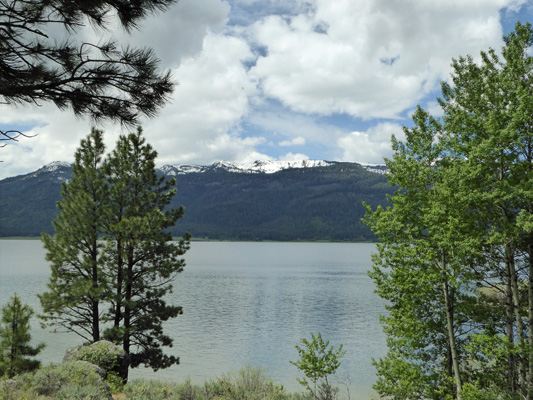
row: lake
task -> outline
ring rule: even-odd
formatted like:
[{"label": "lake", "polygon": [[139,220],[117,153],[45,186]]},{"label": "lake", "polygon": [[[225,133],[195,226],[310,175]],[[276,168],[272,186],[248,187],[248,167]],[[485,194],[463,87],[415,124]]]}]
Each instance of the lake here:
[{"label": "lake", "polygon": [[[289,361],[299,359],[295,346],[302,337],[310,338],[310,332],[319,332],[336,347],[342,343],[346,352],[334,380],[344,394],[349,385],[351,399],[359,400],[368,399],[374,394],[371,387],[375,380],[375,372],[370,360],[385,355],[385,338],[379,323],[379,315],[384,312],[384,302],[373,292],[374,286],[367,274],[371,264],[370,255],[376,249],[374,244],[338,243],[194,242],[185,257],[187,265],[175,282],[173,294],[169,296],[169,301],[184,308],[184,314],[166,324],[165,329],[174,339],[174,347],[167,352],[180,357],[181,364],[156,373],[145,369],[129,371],[131,379],[142,377],[179,381],[189,377],[198,384],[209,378],[236,371],[248,365],[263,367],[276,384],[283,384],[290,392],[303,390],[295,379],[304,377]],[[45,252],[39,240],[0,240],[0,304],[4,304],[15,292],[38,313],[40,309],[36,295],[45,290],[49,274],[49,266],[45,259]],[[35,317],[32,322],[32,337],[35,342],[44,341],[47,346],[38,357],[45,363],[60,363],[67,348],[82,343],[82,339],[73,334],[57,333],[41,329],[38,321]]]}]

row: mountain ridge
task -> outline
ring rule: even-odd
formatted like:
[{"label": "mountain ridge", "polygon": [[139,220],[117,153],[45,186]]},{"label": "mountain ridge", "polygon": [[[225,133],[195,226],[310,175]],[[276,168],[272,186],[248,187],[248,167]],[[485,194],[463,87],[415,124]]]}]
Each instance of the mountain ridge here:
[{"label": "mountain ridge", "polygon": [[[341,163],[359,165],[368,171],[382,174],[386,174],[387,169],[384,164],[375,164],[352,162],[346,162],[304,159],[293,161],[269,160],[267,161],[257,160],[251,163],[238,163],[222,160],[214,162],[210,165],[192,164],[166,164],[155,169],[164,175],[171,176],[180,175],[190,173],[203,173],[212,169],[220,169],[236,173],[263,173],[270,174],[279,172],[286,169],[323,167]],[[38,173],[61,171],[62,167],[70,168],[72,164],[64,161],[54,161],[30,173],[16,176],[33,176]]]},{"label": "mountain ridge", "polygon": [[[176,179],[178,192],[172,201],[171,207],[185,206],[185,215],[170,231],[175,237],[189,231],[193,237],[218,240],[274,240],[289,241],[304,240],[365,241],[374,240],[372,233],[360,220],[364,215],[363,200],[374,208],[379,204],[387,205],[386,195],[393,191],[382,172],[384,168],[373,166],[381,172],[377,173],[357,163],[328,162],[323,161],[301,164],[264,165],[255,164],[255,169],[236,166],[232,163],[215,163],[200,170],[197,166],[168,166],[159,169],[159,173]],[[54,162],[28,174],[0,180],[0,236],[39,236],[42,232],[53,233],[52,220],[57,214],[56,202],[61,199],[60,193],[61,183],[73,177],[70,163]]]}]

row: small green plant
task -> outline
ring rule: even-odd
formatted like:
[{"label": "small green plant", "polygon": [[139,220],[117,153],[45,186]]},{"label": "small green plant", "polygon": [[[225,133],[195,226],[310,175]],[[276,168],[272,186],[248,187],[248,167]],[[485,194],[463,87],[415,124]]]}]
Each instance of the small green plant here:
[{"label": "small green plant", "polygon": [[[304,338],[300,341],[304,346],[295,346],[299,354],[300,358],[297,362],[291,361],[289,362],[296,366],[313,383],[313,389],[306,379],[298,379],[298,382],[311,392],[316,400],[320,399],[329,400],[336,398],[337,390],[331,386],[328,380],[328,376],[334,374],[340,365],[340,359],[346,352],[342,350],[342,343],[336,351],[329,344],[329,340],[324,342],[319,331],[316,336],[311,332],[311,341]],[[322,378],[325,381],[319,386],[317,384]]]},{"label": "small green plant", "polygon": [[15,294],[1,310],[2,314],[0,324],[0,376],[6,376],[10,378],[25,371],[31,371],[37,369],[40,365],[40,361],[29,358],[38,354],[44,346],[42,343],[35,347],[30,347],[31,336],[29,332],[30,327],[29,322],[33,312],[31,308],[20,301],[19,297]]}]

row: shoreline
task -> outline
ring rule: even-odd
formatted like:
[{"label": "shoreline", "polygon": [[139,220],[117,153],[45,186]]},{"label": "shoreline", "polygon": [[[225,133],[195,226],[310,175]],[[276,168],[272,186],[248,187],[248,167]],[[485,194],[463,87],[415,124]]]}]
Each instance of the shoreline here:
[{"label": "shoreline", "polygon": [[[378,241],[347,241],[321,240],[256,240],[222,239],[196,238],[191,238],[190,242],[211,242],[244,243],[336,243],[343,244],[341,243],[352,244],[375,244],[380,242]],[[41,240],[41,236],[8,236],[4,237],[0,237],[0,240],[6,240],[4,241],[15,240]],[[181,237],[173,237],[173,241],[178,241],[182,239]]]}]

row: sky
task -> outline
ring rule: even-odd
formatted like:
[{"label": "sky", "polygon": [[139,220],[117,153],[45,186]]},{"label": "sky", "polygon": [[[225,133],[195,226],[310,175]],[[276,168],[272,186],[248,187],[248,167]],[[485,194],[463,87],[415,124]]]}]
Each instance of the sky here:
[{"label": "sky", "polygon": [[[126,44],[152,47],[160,58],[162,70],[171,70],[177,85],[170,101],[154,119],[141,119],[146,139],[158,152],[157,165],[176,164],[208,165],[220,160],[246,164],[257,160],[292,160],[312,159],[383,164],[383,158],[392,156],[390,135],[402,138],[402,126],[410,126],[412,113],[418,104],[438,117],[441,111],[436,100],[440,93],[440,82],[450,80],[452,58],[471,54],[477,61],[481,50],[502,49],[504,35],[512,31],[517,21],[533,23],[533,0],[203,0],[181,0],[168,10],[144,19],[137,30],[129,35],[116,26],[107,32],[88,27],[81,32],[87,40],[101,41],[109,34]],[[0,179],[31,172],[53,161],[73,161],[74,152],[93,125],[89,119],[77,118],[69,111],[60,111],[51,104],[43,103],[38,106],[0,106],[0,129],[17,129],[35,138],[23,138],[0,149]],[[111,151],[119,136],[128,132],[115,123],[96,126],[104,130],[107,150]]]}]

